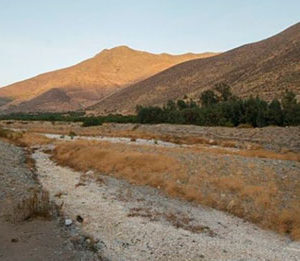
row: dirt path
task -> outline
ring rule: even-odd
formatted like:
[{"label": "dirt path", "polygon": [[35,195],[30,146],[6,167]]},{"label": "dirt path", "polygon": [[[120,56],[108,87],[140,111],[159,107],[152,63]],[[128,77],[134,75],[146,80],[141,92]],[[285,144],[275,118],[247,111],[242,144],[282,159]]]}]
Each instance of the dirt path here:
[{"label": "dirt path", "polygon": [[[34,174],[28,167],[25,162],[25,155],[23,150],[12,145],[0,141],[0,261],[69,261],[97,260],[92,252],[80,247],[80,245],[74,245],[70,240],[71,235],[69,231],[60,224],[58,219],[54,218],[46,218],[35,217],[39,214],[38,207],[41,211],[42,203],[36,200],[39,196],[40,187],[34,179]],[[46,208],[48,203],[46,201],[44,207]]]},{"label": "dirt path", "polygon": [[50,192],[50,197],[60,206],[65,215],[74,221],[72,226],[80,227],[96,244],[97,250],[105,257],[111,260],[292,260],[300,260],[300,244],[272,232],[263,230],[242,220],[219,211],[168,198],[157,190],[149,187],[131,185],[124,181],[102,176],[96,182],[88,177],[93,174],[89,171],[83,175],[68,168],[58,166],[49,159],[49,155],[37,150],[33,156],[36,161],[38,176],[42,185]]}]

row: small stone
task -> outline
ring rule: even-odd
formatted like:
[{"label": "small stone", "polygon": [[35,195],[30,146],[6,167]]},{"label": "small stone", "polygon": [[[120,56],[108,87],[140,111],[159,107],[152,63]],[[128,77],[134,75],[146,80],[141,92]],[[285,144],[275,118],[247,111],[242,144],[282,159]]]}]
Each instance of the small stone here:
[{"label": "small stone", "polygon": [[216,142],[212,139],[210,139],[209,142],[209,144],[214,145],[215,143]]},{"label": "small stone", "polygon": [[66,219],[65,221],[65,225],[68,226],[69,226],[74,222],[70,219]]},{"label": "small stone", "polygon": [[77,222],[81,223],[85,220],[79,215],[78,214],[76,218]]},{"label": "small stone", "polygon": [[103,241],[99,240],[96,245],[96,248],[101,251],[102,250],[107,247],[106,246],[106,245]]},{"label": "small stone", "polygon": [[94,171],[90,170],[85,173],[85,174],[89,176],[94,174]]}]

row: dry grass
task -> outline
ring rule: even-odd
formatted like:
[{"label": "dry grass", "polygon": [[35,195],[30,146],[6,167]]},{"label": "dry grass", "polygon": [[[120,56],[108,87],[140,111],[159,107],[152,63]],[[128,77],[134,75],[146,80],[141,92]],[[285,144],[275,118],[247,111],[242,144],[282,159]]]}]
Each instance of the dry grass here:
[{"label": "dry grass", "polygon": [[195,151],[204,151],[212,153],[219,154],[237,155],[250,158],[262,158],[280,160],[287,160],[296,161],[300,162],[300,153],[290,152],[291,151],[278,152],[274,152],[269,150],[261,149],[262,148],[254,149],[253,148],[246,150],[248,149],[242,149],[232,150],[222,147],[216,147],[204,146],[206,147],[200,146],[194,146],[193,149]]},{"label": "dry grass", "polygon": [[211,139],[207,137],[192,136],[180,135],[182,136],[153,133],[139,130],[138,125],[134,125],[131,129],[122,130],[114,129],[113,124],[105,124],[102,126],[83,128],[77,123],[62,123],[52,124],[48,122],[26,122],[16,121],[13,123],[9,122],[8,127],[21,128],[25,127],[31,135],[37,135],[33,133],[50,133],[55,134],[68,135],[71,133],[76,133],[76,135],[85,136],[97,136],[120,137],[125,137],[130,138],[133,142],[137,139],[147,139],[160,140],[177,144],[193,145],[196,150],[203,150],[215,153],[238,155],[248,157],[268,158],[272,159],[300,161],[300,153],[293,152],[287,149],[282,148],[282,152],[276,152],[264,149],[263,149],[261,145],[253,142],[242,142],[237,140],[221,139]]},{"label": "dry grass", "polygon": [[0,138],[7,141],[19,146],[28,147],[36,145],[43,145],[51,143],[53,140],[50,139],[42,135],[37,134],[33,133],[29,133],[24,131],[13,131],[8,129],[4,129],[0,127]]},{"label": "dry grass", "polygon": [[[213,163],[212,170],[196,158],[191,162],[187,162],[181,158],[185,156],[197,156],[212,153],[208,151],[203,152],[187,149],[156,148],[144,146],[105,143],[105,142],[77,141],[69,143],[61,143],[55,149],[53,157],[59,164],[69,166],[77,170],[85,171],[93,169],[103,174],[111,175],[118,178],[123,178],[134,184],[149,185],[160,189],[171,196],[177,197],[226,211],[242,218],[278,232],[288,234],[295,239],[300,239],[300,200],[300,185],[299,174],[295,168],[285,179],[281,179],[272,169],[265,169],[261,170],[255,165],[249,167],[252,173],[243,173],[238,166],[231,165],[229,170],[230,174],[225,174],[221,171],[223,167],[221,159]],[[215,158],[219,154],[213,153]]]},{"label": "dry grass", "polygon": [[49,195],[47,191],[42,191],[36,187],[27,191],[26,195],[22,195],[22,196],[16,199],[7,199],[2,203],[1,207],[4,211],[0,214],[8,221],[14,223],[26,220],[35,217],[39,217],[50,218],[55,211],[54,207],[51,203],[49,199]]},{"label": "dry grass", "polygon": [[62,165],[67,165],[81,171],[86,171],[91,169],[95,169],[101,173],[109,174],[121,178],[119,177],[125,178],[131,182],[137,184],[145,184],[153,186],[161,185],[165,179],[165,176],[175,172],[181,173],[182,172],[180,164],[174,159],[163,155],[159,155],[152,153],[143,153],[136,151],[127,150],[122,146],[114,145],[116,146],[111,146],[111,144],[103,142],[103,143],[80,141],[75,141],[77,142],[59,144],[54,151],[54,158]]},{"label": "dry grass", "polygon": [[52,141],[52,140],[42,135],[31,133],[24,133],[20,139],[18,140],[23,146],[27,146],[42,145],[50,144]]},{"label": "dry grass", "polygon": [[[250,173],[240,171],[238,166],[230,165],[229,175],[222,174],[222,160],[210,166],[202,166],[201,161],[185,162],[180,155],[196,155],[205,154],[221,157],[225,155],[236,155],[248,158],[263,158],[281,160],[291,160],[295,162],[300,162],[300,154],[283,149],[280,153],[262,149],[259,145],[246,143],[243,149],[231,149],[242,145],[234,140],[211,140],[200,137],[179,137],[168,135],[160,135],[142,132],[137,129],[131,130],[111,131],[107,127],[104,132],[99,130],[100,127],[84,128],[75,125],[49,126],[36,124],[33,131],[67,134],[71,131],[75,131],[77,135],[99,135],[136,138],[157,139],[176,143],[195,144],[200,144],[186,149],[146,148],[146,146],[139,146],[81,141],[58,144],[54,154],[54,159],[60,163],[82,171],[94,169],[101,173],[125,179],[134,184],[149,185],[160,189],[171,196],[178,197],[226,211],[267,228],[283,233],[288,233],[293,239],[300,239],[300,191],[299,168],[292,170],[285,179],[281,179],[273,170],[258,171],[255,164],[249,167]],[[31,133],[8,135],[12,139],[22,141],[24,145],[47,144],[50,140],[42,136]],[[214,148],[210,145],[219,145]]]}]

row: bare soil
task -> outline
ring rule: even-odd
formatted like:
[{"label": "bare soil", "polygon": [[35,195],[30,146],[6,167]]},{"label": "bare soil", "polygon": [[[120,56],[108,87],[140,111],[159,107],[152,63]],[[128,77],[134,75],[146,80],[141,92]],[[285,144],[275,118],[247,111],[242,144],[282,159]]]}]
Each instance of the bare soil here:
[{"label": "bare soil", "polygon": [[13,145],[0,141],[0,242],[0,260],[3,261],[42,261],[89,260],[97,260],[94,253],[79,245],[75,245],[69,240],[72,236],[71,231],[63,226],[58,218],[52,215],[52,211],[47,192],[44,192],[36,180],[34,171],[27,166],[26,161],[26,155],[24,150]]}]

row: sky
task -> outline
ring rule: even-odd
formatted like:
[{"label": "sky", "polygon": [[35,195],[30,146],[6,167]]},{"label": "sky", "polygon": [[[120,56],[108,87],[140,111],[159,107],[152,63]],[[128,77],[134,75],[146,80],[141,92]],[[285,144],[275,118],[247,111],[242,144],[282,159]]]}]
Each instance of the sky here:
[{"label": "sky", "polygon": [[97,54],[103,49],[110,48],[121,45],[126,45],[134,49],[143,50],[155,53],[165,52],[175,54],[190,52],[199,53],[209,51],[225,51],[244,44],[264,39],[275,34],[300,21],[300,0],[294,0],[161,0],[0,0],[0,87],[49,71],[73,65]]}]

